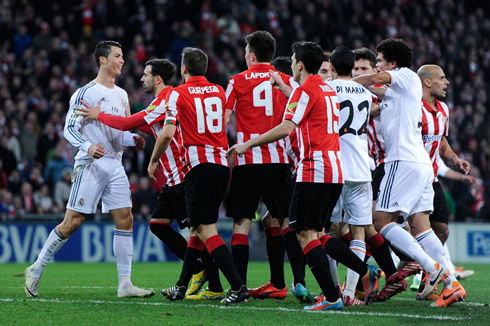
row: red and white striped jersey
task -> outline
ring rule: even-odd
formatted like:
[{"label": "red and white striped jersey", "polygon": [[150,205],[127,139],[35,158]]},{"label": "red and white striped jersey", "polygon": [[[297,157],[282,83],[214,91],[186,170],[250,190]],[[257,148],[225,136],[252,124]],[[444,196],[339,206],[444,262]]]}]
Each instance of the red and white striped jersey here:
[{"label": "red and white striped jersey", "polygon": [[299,162],[300,152],[297,134],[296,128],[289,136],[284,139],[286,144],[286,152],[288,156],[288,159],[289,163],[293,169],[297,168]]},{"label": "red and white striped jersey", "polygon": [[368,124],[368,148],[370,156],[374,159],[374,162],[376,167],[384,161],[385,157],[385,149],[383,137],[381,131],[381,125],[379,116],[375,117],[370,116]]},{"label": "red and white striped jersey", "polygon": [[[287,101],[287,97],[281,92],[275,89],[270,83],[270,75],[269,70],[277,71],[271,64],[255,64],[245,71],[232,77],[229,82],[226,91],[226,109],[234,111],[236,115],[237,143],[240,144],[257,137],[273,128],[281,123]],[[235,165],[277,163],[288,163],[285,147],[285,141],[281,140],[276,142],[256,147],[249,151],[245,155],[239,156],[235,155]],[[278,72],[285,83],[293,88],[298,86],[291,76]]]},{"label": "red and white striped jersey", "polygon": [[181,156],[185,163],[184,172],[186,174],[194,167],[202,163],[213,163],[228,166],[228,161],[226,155],[228,147],[227,137],[224,129],[225,123],[225,116],[224,112],[225,102],[225,94],[224,90],[221,86],[208,82],[204,76],[196,76],[188,79],[186,83],[175,88],[167,95],[168,109],[165,124],[173,124],[177,126],[180,138],[179,143]]},{"label": "red and white striped jersey", "polygon": [[422,100],[422,110],[423,114],[422,119],[422,137],[425,149],[429,154],[432,164],[434,172],[434,177],[437,177],[438,171],[438,163],[439,151],[442,138],[448,136],[449,110],[447,106],[444,102],[436,101],[436,109],[433,108],[426,103],[425,99]]},{"label": "red and white striped jersey", "polygon": [[[109,115],[103,113],[99,114],[98,120],[108,126],[122,130],[128,130],[136,128],[140,128],[144,131],[143,126],[149,126],[153,135],[157,139],[162,130],[167,108],[165,99],[172,89],[171,86],[162,90],[146,109],[129,117],[121,117]],[[179,135],[177,131],[167,149],[159,160],[161,166],[166,179],[167,186],[174,186],[184,181],[184,176],[183,171],[184,164],[180,158],[180,151],[178,143]]]},{"label": "red and white striped jersey", "polygon": [[319,75],[314,75],[307,78],[304,84],[295,89],[291,95],[286,108],[284,119],[293,121],[296,125],[300,151],[300,156],[297,171],[296,182],[331,183],[343,183],[343,179],[339,139],[339,101],[333,88],[325,83]]}]

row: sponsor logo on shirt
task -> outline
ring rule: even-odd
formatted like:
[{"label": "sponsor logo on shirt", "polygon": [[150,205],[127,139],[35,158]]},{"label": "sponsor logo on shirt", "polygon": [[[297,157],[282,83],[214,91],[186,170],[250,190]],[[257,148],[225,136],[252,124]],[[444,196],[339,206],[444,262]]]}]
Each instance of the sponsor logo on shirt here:
[{"label": "sponsor logo on shirt", "polygon": [[287,113],[292,114],[294,114],[295,110],[296,106],[297,108],[298,102],[294,102],[290,104],[289,104],[286,109]]},{"label": "sponsor logo on shirt", "polygon": [[427,135],[423,136],[423,141],[426,142],[431,142],[440,141],[442,139],[442,135],[434,135],[432,136]]}]

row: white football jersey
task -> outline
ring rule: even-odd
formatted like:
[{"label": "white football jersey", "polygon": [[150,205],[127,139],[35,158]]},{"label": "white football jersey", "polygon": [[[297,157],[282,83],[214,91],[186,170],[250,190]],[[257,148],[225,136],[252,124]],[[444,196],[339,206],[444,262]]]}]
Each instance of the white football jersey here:
[{"label": "white football jersey", "polygon": [[368,142],[367,138],[368,124],[372,102],[372,95],[364,86],[351,80],[336,79],[328,82],[335,90],[340,103],[339,124],[339,139],[342,158],[342,163],[344,176],[344,180],[355,182],[366,182],[371,181],[370,160],[368,150]]},{"label": "white football jersey", "polygon": [[92,80],[91,82],[77,90],[71,97],[69,110],[66,117],[64,131],[65,138],[73,145],[79,149],[77,154],[74,159],[79,162],[91,162],[92,158],[88,154],[88,150],[91,145],[98,144],[102,145],[105,150],[105,156],[121,160],[123,150],[123,146],[134,146],[134,141],[131,133],[115,129],[107,126],[95,120],[88,120],[81,124],[84,116],[76,116],[77,107],[83,107],[82,99],[92,106],[97,106],[99,101],[101,101],[101,111],[107,114],[118,116],[126,116],[126,109],[129,103],[126,91],[119,87],[109,88]]},{"label": "white football jersey", "polygon": [[406,161],[417,162],[425,164],[431,164],[430,158],[423,145],[421,130],[422,130],[422,112],[421,108],[422,98],[422,84],[417,74],[408,68],[405,67],[401,68],[397,68],[391,71],[386,71],[391,77],[391,86],[387,89],[383,100],[380,106],[381,109],[380,118],[382,125],[382,135],[385,142],[386,150],[386,157],[385,162],[396,161]]}]

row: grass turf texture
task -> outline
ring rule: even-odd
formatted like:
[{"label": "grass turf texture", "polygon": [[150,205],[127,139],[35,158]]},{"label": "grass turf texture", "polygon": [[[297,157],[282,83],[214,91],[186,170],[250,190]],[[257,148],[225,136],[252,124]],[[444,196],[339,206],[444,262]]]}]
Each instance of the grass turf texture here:
[{"label": "grass turf texture", "polygon": [[[138,263],[133,265],[133,283],[137,286],[156,289],[156,295],[150,299],[117,299],[117,276],[115,263],[99,264],[67,263],[53,263],[47,267],[41,280],[38,298],[27,298],[24,292],[24,281],[22,274],[27,264],[0,264],[0,278],[2,286],[0,290],[0,325],[93,324],[101,325],[118,324],[224,325],[326,325],[413,325],[490,325],[490,312],[488,292],[490,281],[490,266],[484,265],[466,264],[465,268],[475,270],[475,275],[462,282],[468,294],[468,299],[462,303],[457,303],[448,308],[432,308],[429,301],[419,302],[414,300],[415,292],[407,291],[394,297],[390,301],[366,306],[348,307],[339,312],[302,312],[302,306],[291,294],[289,285],[292,279],[289,266],[285,265],[288,296],[285,300],[256,300],[226,307],[218,302],[192,301],[172,302],[159,295],[161,288],[173,285],[180,275],[181,263]],[[255,287],[266,283],[269,278],[268,263],[249,263],[249,287]],[[307,271],[307,286],[313,294],[318,294],[319,289],[310,272]],[[340,267],[341,280],[345,277],[345,268]],[[227,288],[228,284],[222,276],[223,285]]]}]

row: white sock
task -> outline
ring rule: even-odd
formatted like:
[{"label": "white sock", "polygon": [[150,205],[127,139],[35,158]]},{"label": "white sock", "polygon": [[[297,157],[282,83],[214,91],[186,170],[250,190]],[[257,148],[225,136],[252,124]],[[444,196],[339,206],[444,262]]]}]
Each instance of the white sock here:
[{"label": "white sock", "polygon": [[118,289],[123,289],[131,285],[131,268],[132,262],[133,240],[133,231],[121,230],[115,229],[114,233],[113,244],[113,248],[116,259],[117,264],[118,280]]},{"label": "white sock", "polygon": [[41,275],[44,268],[50,261],[53,257],[61,248],[67,240],[61,234],[57,225],[50,233],[39,254],[35,263],[34,262],[35,268],[32,272],[35,274],[40,274],[36,276]]},{"label": "white sock", "polygon": [[454,264],[452,263],[450,255],[447,244],[446,242],[443,247],[444,248],[446,257],[447,257],[449,266],[446,267],[450,270],[450,272],[454,274],[456,268]]},{"label": "white sock", "polygon": [[[430,257],[441,264],[443,266],[447,268],[450,262],[445,254],[443,246],[439,238],[435,234],[432,229],[428,229],[416,235],[417,242],[419,242]],[[458,281],[451,272],[449,276],[444,283],[447,288],[446,283],[449,287],[454,281]]]},{"label": "white sock", "polygon": [[[347,269],[346,281],[344,291],[344,296],[349,296],[354,299],[356,287],[359,279],[359,274],[350,269]],[[351,251],[363,261],[365,257],[366,253],[366,246],[364,241],[358,240],[351,240],[349,247]]]},{"label": "white sock", "polygon": [[335,287],[339,286],[338,268],[337,261],[332,258],[328,255],[327,256],[329,262],[329,266],[333,282],[335,286]]},{"label": "white sock", "polygon": [[420,245],[407,231],[403,229],[395,223],[391,222],[383,227],[380,232],[384,238],[390,242],[393,246],[406,255],[410,258],[417,261],[424,269],[428,273],[433,273],[437,271],[436,266],[436,262],[424,251]]},{"label": "white sock", "polygon": [[391,256],[394,264],[396,268],[397,267],[398,267],[400,263],[400,258],[390,249]]}]

